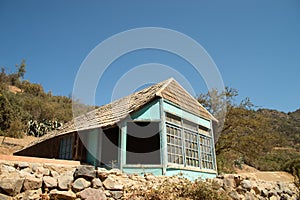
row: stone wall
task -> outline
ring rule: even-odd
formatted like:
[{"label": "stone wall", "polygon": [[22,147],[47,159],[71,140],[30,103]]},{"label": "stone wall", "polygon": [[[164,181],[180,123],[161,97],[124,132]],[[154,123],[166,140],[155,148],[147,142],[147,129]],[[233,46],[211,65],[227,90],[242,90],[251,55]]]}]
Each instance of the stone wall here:
[{"label": "stone wall", "polygon": [[[9,199],[100,199],[127,199],[128,196],[133,197],[127,192],[134,190],[146,190],[157,187],[167,179],[180,184],[181,177],[166,177],[162,176],[156,177],[149,174],[144,176],[123,174],[120,170],[114,169],[108,171],[104,169],[96,169],[92,166],[82,165],[77,166],[53,164],[32,163],[11,161],[0,161],[0,200]],[[290,183],[268,182],[263,182],[252,179],[248,177],[243,177],[236,175],[226,175],[210,180],[206,180],[207,183],[213,184],[221,191],[225,192],[233,199],[294,199],[298,199],[298,191],[294,184]]]}]

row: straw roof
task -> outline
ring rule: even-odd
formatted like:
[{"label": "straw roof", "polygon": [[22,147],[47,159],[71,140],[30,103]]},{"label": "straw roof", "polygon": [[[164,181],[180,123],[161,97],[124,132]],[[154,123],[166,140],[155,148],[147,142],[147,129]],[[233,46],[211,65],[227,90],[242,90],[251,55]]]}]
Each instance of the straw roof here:
[{"label": "straw roof", "polygon": [[138,110],[142,107],[156,98],[162,98],[172,102],[174,104],[181,108],[198,116],[205,118],[209,120],[211,119],[217,121],[204,107],[181,86],[177,81],[171,78],[162,82],[155,84],[151,86],[108,104],[102,106],[85,114],[75,118],[71,121],[65,124],[61,129],[49,132],[49,133],[43,136],[27,147],[32,146],[36,144],[57,136],[62,135],[73,132],[91,129],[96,128],[106,128],[114,126],[123,119],[124,119],[133,112]]}]

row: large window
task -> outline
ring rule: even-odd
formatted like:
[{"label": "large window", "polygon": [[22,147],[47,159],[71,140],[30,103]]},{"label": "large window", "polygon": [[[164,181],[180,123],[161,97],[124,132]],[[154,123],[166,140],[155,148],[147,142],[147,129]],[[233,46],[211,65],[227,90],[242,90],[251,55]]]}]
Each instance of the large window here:
[{"label": "large window", "polygon": [[72,159],[73,147],[73,139],[72,135],[69,135],[65,136],[61,138],[60,137],[59,157],[60,159],[64,159],[71,160]]},{"label": "large window", "polygon": [[205,168],[208,169],[214,169],[213,161],[212,146],[212,140],[209,133],[208,129],[204,127],[194,123],[180,118],[180,117],[173,115],[169,113],[166,113],[166,126],[167,140],[168,162],[170,163],[188,166]]},{"label": "large window", "polygon": [[179,127],[172,125],[167,125],[166,132],[167,130],[167,135],[168,153],[168,162],[179,164],[183,164],[183,159],[182,144],[182,135],[181,130]]}]

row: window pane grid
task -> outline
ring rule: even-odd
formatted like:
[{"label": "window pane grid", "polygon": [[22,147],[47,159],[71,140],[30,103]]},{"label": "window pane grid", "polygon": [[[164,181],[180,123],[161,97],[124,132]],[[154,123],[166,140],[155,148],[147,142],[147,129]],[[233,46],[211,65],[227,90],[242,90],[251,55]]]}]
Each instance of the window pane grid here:
[{"label": "window pane grid", "polygon": [[60,147],[59,158],[64,159],[70,159],[68,160],[72,159],[72,150],[73,138],[70,134],[70,136],[66,136],[60,139]]},{"label": "window pane grid", "polygon": [[198,148],[198,144],[197,133],[190,131],[185,129],[184,131],[185,135],[185,149],[186,165],[190,166],[199,167],[199,159]]},{"label": "window pane grid", "polygon": [[184,165],[188,166],[197,167],[208,169],[214,169],[213,161],[212,142],[208,129],[205,128],[205,131],[201,126],[194,123],[186,120],[182,120],[179,117],[166,113],[166,124],[167,142],[168,162],[171,163]]},{"label": "window pane grid", "polygon": [[183,164],[183,157],[182,146],[182,142],[181,129],[178,127],[174,126],[170,124],[167,124],[166,128],[167,134],[167,139],[168,157],[168,162],[178,164]]},{"label": "window pane grid", "polygon": [[201,161],[202,168],[210,169],[214,169],[213,163],[213,159],[211,145],[211,138],[206,137],[204,136],[200,136],[199,139],[200,143]]}]

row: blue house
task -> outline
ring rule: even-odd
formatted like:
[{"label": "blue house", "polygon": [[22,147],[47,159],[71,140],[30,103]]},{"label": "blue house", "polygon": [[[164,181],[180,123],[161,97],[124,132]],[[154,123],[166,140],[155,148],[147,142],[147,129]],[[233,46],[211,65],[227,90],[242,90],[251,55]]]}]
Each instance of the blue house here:
[{"label": "blue house", "polygon": [[169,176],[179,174],[193,180],[197,178],[210,178],[215,177],[217,173],[215,152],[214,145],[214,135],[213,126],[217,121],[209,112],[174,79],[171,78],[162,82],[153,85],[149,87],[106,105],[100,107],[92,111],[80,116],[65,124],[60,130],[52,131],[27,147],[15,153],[17,155],[64,159],[75,160],[94,165],[98,167],[113,168],[118,168],[127,173],[151,173],[155,175],[165,175]]}]

